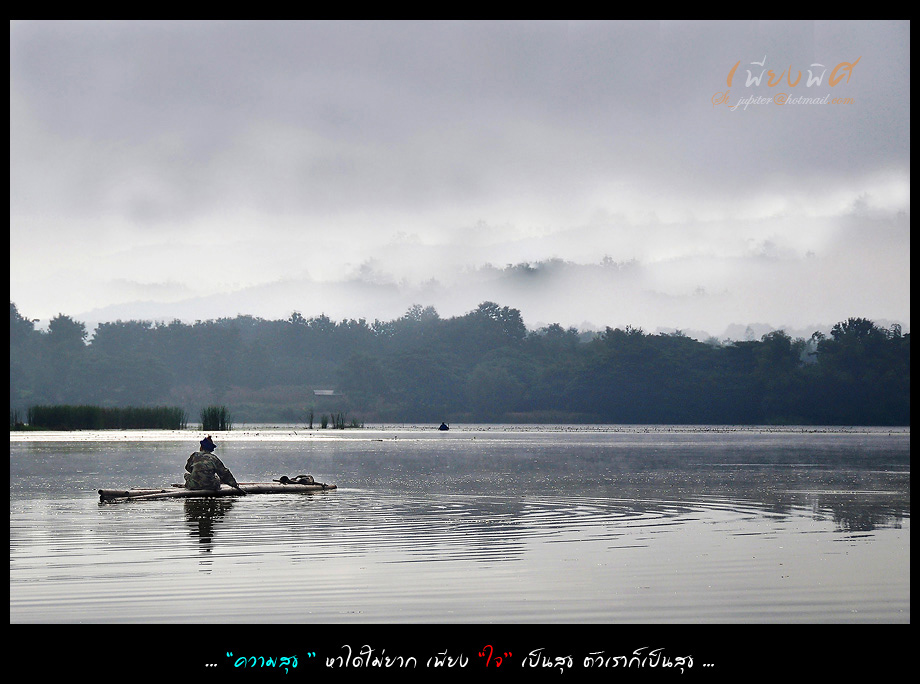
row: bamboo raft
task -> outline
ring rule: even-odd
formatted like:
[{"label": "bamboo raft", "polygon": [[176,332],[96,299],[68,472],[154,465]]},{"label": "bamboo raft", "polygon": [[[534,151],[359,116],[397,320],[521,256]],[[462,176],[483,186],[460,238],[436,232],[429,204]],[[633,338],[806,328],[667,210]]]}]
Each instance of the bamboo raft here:
[{"label": "bamboo raft", "polygon": [[[158,488],[98,489],[101,502],[111,502],[131,500],[152,500],[172,498],[180,498],[203,497],[210,498],[232,496],[241,496],[236,489],[222,484],[219,490],[190,490],[179,484],[174,484],[169,487]],[[336,485],[316,482],[309,484],[273,481],[274,482],[240,483],[240,489],[247,494],[285,494],[329,491],[337,489]]]}]

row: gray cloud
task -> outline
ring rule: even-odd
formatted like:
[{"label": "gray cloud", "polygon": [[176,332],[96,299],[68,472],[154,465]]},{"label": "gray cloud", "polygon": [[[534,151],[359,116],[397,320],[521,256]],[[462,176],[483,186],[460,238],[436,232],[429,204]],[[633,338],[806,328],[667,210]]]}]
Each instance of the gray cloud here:
[{"label": "gray cloud", "polygon": [[[65,310],[72,315],[148,299],[158,311],[197,318],[248,313],[274,316],[280,302],[309,313],[318,293],[372,272],[393,285],[382,292],[352,291],[341,315],[378,317],[424,295],[440,310],[486,296],[526,310],[530,320],[615,322],[720,328],[741,320],[809,321],[856,314],[897,318],[909,325],[909,22],[12,22],[10,32],[11,298],[27,316],[46,317]],[[711,103],[738,61],[732,99],[775,89],[744,86],[742,75],[765,57],[765,69],[800,71],[860,59],[848,83],[790,90],[794,94],[843,94],[855,101],[847,106],[753,106],[733,111]],[[476,277],[487,264],[544,263],[554,259],[584,265],[535,289]],[[585,275],[605,257],[638,264],[639,279],[613,286]]]}]

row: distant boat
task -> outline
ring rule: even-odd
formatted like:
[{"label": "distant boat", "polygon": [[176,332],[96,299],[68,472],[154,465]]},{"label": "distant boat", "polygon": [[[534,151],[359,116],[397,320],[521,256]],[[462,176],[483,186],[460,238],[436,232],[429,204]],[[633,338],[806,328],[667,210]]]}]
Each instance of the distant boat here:
[{"label": "distant boat", "polygon": [[445,431],[449,430],[449,426],[444,422],[442,422],[438,429],[441,431]]}]

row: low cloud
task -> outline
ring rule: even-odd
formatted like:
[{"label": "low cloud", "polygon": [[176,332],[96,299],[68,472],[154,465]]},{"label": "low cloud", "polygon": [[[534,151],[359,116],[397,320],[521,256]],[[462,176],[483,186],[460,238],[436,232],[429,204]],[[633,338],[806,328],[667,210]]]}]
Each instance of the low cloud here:
[{"label": "low cloud", "polygon": [[[806,324],[854,315],[897,319],[909,328],[909,22],[43,22],[11,23],[10,113],[10,189],[11,299],[31,317],[104,315],[198,319],[228,315],[287,316],[291,311],[383,319],[399,315],[413,302],[434,305],[444,316],[467,311],[486,298],[521,309],[529,322],[722,329],[741,320]],[[780,70],[861,59],[844,87],[854,106],[717,108],[711,102],[735,62]],[[605,259],[631,267],[615,274],[601,265]]]}]

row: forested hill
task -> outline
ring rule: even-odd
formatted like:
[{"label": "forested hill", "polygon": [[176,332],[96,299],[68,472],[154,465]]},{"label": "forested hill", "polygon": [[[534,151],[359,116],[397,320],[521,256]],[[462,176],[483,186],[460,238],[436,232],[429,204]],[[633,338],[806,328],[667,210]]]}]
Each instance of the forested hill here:
[{"label": "forested hill", "polygon": [[235,422],[279,421],[305,422],[310,412],[335,411],[368,422],[592,422],[615,423],[910,425],[910,335],[857,317],[836,324],[828,337],[817,333],[809,339],[793,339],[782,331],[771,332],[757,341],[703,343],[679,334],[650,334],[629,327],[588,334],[554,325],[528,332],[518,310],[486,301],[466,315],[442,319],[432,307],[413,306],[403,317],[390,321],[332,320],[323,315],[306,319],[296,312],[288,320],[265,320],[249,316],[196,322],[118,321],[99,325],[90,341],[84,324],[62,314],[53,318],[46,333],[39,330],[10,303],[10,414],[41,404],[90,404],[104,406],[180,406],[194,418],[204,405],[227,405]]}]

